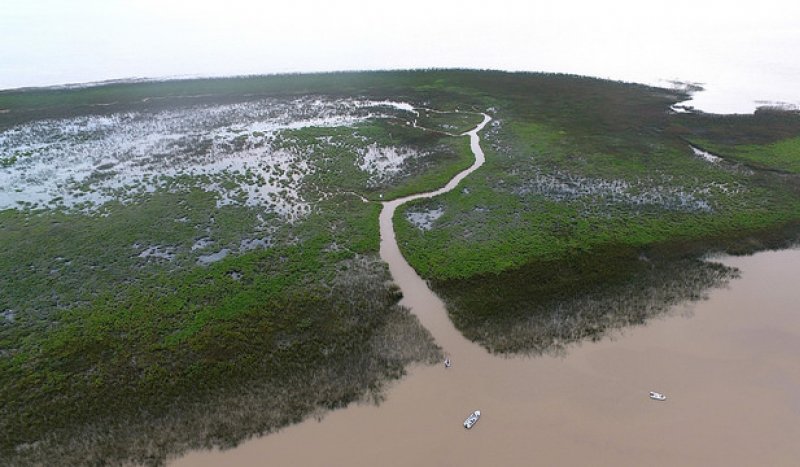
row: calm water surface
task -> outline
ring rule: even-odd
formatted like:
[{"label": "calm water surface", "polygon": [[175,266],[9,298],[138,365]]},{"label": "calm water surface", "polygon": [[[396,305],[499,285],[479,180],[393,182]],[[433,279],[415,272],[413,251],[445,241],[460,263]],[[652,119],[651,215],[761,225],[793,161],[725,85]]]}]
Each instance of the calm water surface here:
[{"label": "calm water surface", "polygon": [[[439,465],[621,465],[703,466],[795,465],[800,455],[800,361],[800,288],[800,250],[791,250],[724,259],[724,263],[741,269],[743,275],[728,288],[711,291],[709,300],[676,311],[675,316],[632,329],[611,342],[587,343],[570,351],[565,358],[502,358],[490,356],[449,328],[441,303],[424,288],[405,283],[406,305],[413,306],[453,358],[453,367],[416,367],[389,391],[387,401],[379,406],[357,405],[328,414],[321,422],[311,420],[288,428],[276,434],[252,440],[230,451],[193,452],[174,465],[306,465],[310,466]],[[476,408],[482,411],[481,421],[469,432],[460,425],[465,417]],[[667,402],[653,402],[646,396],[651,389],[667,394]]]}]

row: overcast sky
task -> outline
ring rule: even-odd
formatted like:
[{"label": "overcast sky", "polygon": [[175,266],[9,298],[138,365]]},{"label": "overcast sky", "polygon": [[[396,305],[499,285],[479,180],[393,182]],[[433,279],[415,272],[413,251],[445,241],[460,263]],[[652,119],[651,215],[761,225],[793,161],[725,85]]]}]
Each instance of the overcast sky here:
[{"label": "overcast sky", "polygon": [[301,71],[457,67],[566,72],[657,84],[658,79],[679,79],[707,83],[709,96],[724,94],[732,107],[756,99],[800,102],[800,2],[765,0],[754,2],[708,1],[533,1],[409,0],[388,2],[351,0],[319,2],[304,0],[277,1],[83,0],[0,0],[0,89],[138,77],[230,75]]}]

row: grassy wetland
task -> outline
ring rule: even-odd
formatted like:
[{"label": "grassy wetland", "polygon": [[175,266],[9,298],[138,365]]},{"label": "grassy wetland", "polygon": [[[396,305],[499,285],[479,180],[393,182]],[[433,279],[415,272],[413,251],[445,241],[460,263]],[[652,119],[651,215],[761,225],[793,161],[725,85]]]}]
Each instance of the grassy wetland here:
[{"label": "grassy wetland", "polygon": [[378,201],[436,189],[473,161],[467,138],[455,136],[475,126],[485,111],[494,119],[481,135],[487,162],[451,193],[403,206],[394,219],[399,245],[409,262],[447,302],[451,318],[465,336],[498,353],[562,352],[571,343],[600,338],[611,330],[643,322],[736,276],[734,269],[698,260],[709,251],[747,252],[796,240],[800,218],[800,181],[797,174],[800,116],[768,109],[747,117],[671,113],[670,106],[687,98],[685,92],[571,76],[468,71],[421,71],[308,75],[114,84],[77,89],[54,89],[0,92],[0,225],[0,458],[11,464],[39,464],[55,458],[71,464],[139,462],[154,465],[189,449],[233,444],[358,400],[380,401],[386,383],[402,376],[408,364],[439,362],[440,350],[412,315],[397,305],[399,294],[378,255]]},{"label": "grassy wetland", "polygon": [[[399,210],[396,225],[399,244],[409,262],[446,301],[454,323],[467,336],[493,351],[503,353],[561,351],[565,343],[601,336],[618,327],[647,321],[655,295],[673,298],[660,301],[701,299],[705,288],[723,283],[736,272],[697,263],[706,253],[720,251],[743,253],[787,244],[797,239],[800,210],[800,179],[791,169],[800,156],[795,143],[800,130],[799,114],[766,108],[749,116],[723,116],[670,112],[671,105],[683,98],[680,90],[666,90],[574,77],[539,76],[525,81],[502,75],[491,95],[494,120],[481,136],[487,163],[456,190],[434,199],[414,201]],[[554,333],[544,332],[546,322],[553,323]]]}]

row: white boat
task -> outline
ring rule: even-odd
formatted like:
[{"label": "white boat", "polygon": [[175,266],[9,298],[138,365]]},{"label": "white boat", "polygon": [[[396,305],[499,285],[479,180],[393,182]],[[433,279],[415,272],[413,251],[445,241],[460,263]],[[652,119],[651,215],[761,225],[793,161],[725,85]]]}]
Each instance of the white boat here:
[{"label": "white boat", "polygon": [[444,362],[445,369],[446,368],[450,368],[451,366],[451,362],[449,358],[446,358]]},{"label": "white boat", "polygon": [[477,410],[470,414],[469,416],[465,421],[463,426],[467,429],[471,429],[474,425],[479,419],[481,414],[479,410]]},{"label": "white boat", "polygon": [[649,397],[654,400],[660,401],[664,401],[667,399],[665,395],[657,392],[652,392],[652,390],[649,394]]}]

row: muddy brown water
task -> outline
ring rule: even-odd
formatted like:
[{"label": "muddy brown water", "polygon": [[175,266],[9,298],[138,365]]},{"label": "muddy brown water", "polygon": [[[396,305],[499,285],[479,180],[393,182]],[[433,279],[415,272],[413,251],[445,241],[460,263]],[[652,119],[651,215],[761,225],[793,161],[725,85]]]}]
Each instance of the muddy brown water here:
[{"label": "muddy brown water", "polygon": [[[564,357],[495,357],[462,336],[449,321],[443,304],[399,254],[391,223],[394,210],[403,200],[386,203],[381,218],[381,254],[405,296],[402,303],[410,308],[452,359],[453,366],[415,366],[387,391],[386,400],[378,406],[362,404],[329,413],[320,421],[312,419],[225,451],[195,451],[173,463],[177,466],[264,465],[320,466],[569,465],[709,466],[800,465],[800,256],[800,249],[760,253],[753,256],[717,259],[743,272],[729,287],[710,291],[708,300],[675,308],[665,318],[625,330],[611,339],[573,346]],[[465,430],[461,423],[476,408],[483,414],[473,430]],[[477,167],[483,162],[476,132],[472,132],[472,143]],[[666,393],[668,400],[660,403],[647,398],[650,390]]]}]

